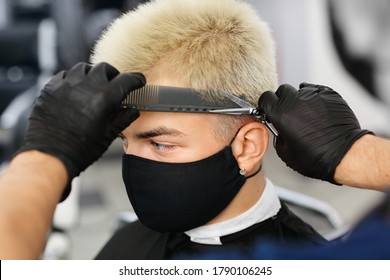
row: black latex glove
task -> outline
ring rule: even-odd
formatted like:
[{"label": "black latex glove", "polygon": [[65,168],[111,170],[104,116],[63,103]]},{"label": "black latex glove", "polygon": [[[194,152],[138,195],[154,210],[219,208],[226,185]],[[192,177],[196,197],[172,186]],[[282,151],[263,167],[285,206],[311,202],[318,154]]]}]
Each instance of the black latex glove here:
[{"label": "black latex glove", "polygon": [[85,63],[79,63],[70,70],[61,72],[54,76],[44,88],[36,101],[31,113],[28,126],[24,140],[18,153],[29,150],[38,150],[52,155],[63,161],[68,173],[69,183],[104,153],[119,133],[134,121],[139,115],[139,111],[130,109],[120,109],[121,102],[130,90],[136,89],[145,85],[145,78],[141,73],[121,74],[113,67],[103,62],[93,67]]},{"label": "black latex glove", "polygon": [[265,92],[259,99],[259,106],[265,113],[267,118],[277,130],[279,134],[275,143],[275,147],[278,155],[290,168],[306,176],[324,180],[335,184],[334,175],[336,167],[355,141],[362,136],[371,132],[367,130],[362,130],[355,115],[346,102],[340,95],[329,87],[303,83],[298,90],[287,84],[281,85],[276,92]]}]

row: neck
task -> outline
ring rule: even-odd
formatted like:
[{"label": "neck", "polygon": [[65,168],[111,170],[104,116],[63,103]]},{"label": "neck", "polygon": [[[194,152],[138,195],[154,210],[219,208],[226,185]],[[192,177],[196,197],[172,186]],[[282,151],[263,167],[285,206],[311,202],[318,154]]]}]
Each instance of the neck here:
[{"label": "neck", "polygon": [[231,219],[245,212],[251,208],[260,198],[264,190],[266,182],[263,171],[260,171],[259,173],[252,177],[247,180],[238,193],[226,208],[218,215],[206,224],[212,224],[217,223]]}]

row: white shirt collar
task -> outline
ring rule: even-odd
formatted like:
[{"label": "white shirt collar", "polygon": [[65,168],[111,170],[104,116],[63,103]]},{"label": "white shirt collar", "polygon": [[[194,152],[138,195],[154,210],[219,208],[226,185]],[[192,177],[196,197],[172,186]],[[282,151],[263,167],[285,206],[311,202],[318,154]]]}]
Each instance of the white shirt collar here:
[{"label": "white shirt collar", "polygon": [[192,242],[203,244],[216,245],[222,245],[220,237],[238,232],[255,224],[263,221],[277,214],[281,206],[278,196],[272,182],[266,178],[266,184],[263,192],[260,198],[255,205],[245,212],[231,219],[218,223],[198,227],[185,232],[185,234],[189,236]]}]

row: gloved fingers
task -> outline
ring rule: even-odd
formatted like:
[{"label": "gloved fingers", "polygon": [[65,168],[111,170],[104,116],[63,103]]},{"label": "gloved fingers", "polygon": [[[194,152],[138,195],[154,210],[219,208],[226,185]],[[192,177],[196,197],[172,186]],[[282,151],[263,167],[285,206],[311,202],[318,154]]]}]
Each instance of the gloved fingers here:
[{"label": "gloved fingers", "polygon": [[50,84],[55,84],[65,79],[68,73],[68,71],[64,70],[61,71],[54,75],[51,79],[47,84],[47,85]]},{"label": "gloved fingers", "polygon": [[88,77],[93,80],[92,81],[98,85],[100,84],[104,85],[105,83],[109,82],[115,78],[120,73],[116,68],[109,64],[104,62],[102,62],[92,67],[88,74]]},{"label": "gloved fingers", "polygon": [[110,105],[116,106],[120,104],[130,91],[141,88],[146,85],[146,80],[143,74],[139,73],[121,73],[114,78],[111,82],[108,91],[110,92],[106,95],[107,101]]},{"label": "gloved fingers", "polygon": [[315,84],[304,82],[303,82],[299,85],[299,89],[310,88],[314,88],[319,91],[333,91],[333,89],[327,86]]},{"label": "gloved fingers", "polygon": [[311,83],[303,82],[301,84],[300,82],[299,89],[301,89],[307,87],[316,87],[316,85]]},{"label": "gloved fingers", "polygon": [[138,109],[134,109],[126,108],[127,109],[122,109],[116,114],[115,115],[110,122],[110,133],[109,137],[112,139],[116,138],[119,133],[125,129],[133,122],[138,118],[140,114]]},{"label": "gloved fingers", "polygon": [[66,78],[65,78],[70,85],[73,86],[77,85],[78,84],[85,79],[86,76],[92,67],[92,66],[86,63],[82,62],[81,62],[72,67],[66,74]]},{"label": "gloved fingers", "polygon": [[325,93],[327,94],[330,92],[327,90],[331,89],[324,86],[308,83],[301,83],[299,87],[300,88],[298,92],[300,100],[307,100],[316,99]]},{"label": "gloved fingers", "polygon": [[286,95],[287,96],[291,94],[296,94],[297,92],[297,90],[292,85],[288,84],[283,84],[276,90],[275,94],[281,99],[284,99]]},{"label": "gloved fingers", "polygon": [[55,90],[55,87],[58,87],[58,85],[62,84],[67,74],[67,71],[63,71],[65,70],[59,72],[50,79],[50,81],[45,84],[41,92],[51,92]]},{"label": "gloved fingers", "polygon": [[259,108],[266,112],[267,114],[268,108],[269,110],[272,105],[272,107],[277,103],[279,99],[275,93],[271,91],[265,91],[260,97],[258,103]]}]

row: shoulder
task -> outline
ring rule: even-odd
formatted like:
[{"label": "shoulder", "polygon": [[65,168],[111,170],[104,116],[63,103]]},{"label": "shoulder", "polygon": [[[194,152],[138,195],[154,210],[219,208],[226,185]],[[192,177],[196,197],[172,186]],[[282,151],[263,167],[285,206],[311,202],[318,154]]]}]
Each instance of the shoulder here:
[{"label": "shoulder", "polygon": [[149,229],[142,225],[138,220],[132,223],[126,224],[116,231],[100,251],[96,257],[96,259],[147,259],[149,255],[153,253],[157,247],[162,247],[167,238],[167,234],[160,233]]},{"label": "shoulder", "polygon": [[290,210],[286,204],[282,203],[282,206],[280,210],[277,215],[278,223],[279,221],[284,236],[287,241],[307,243],[310,243],[314,245],[324,245],[329,242],[310,225],[304,221]]}]

